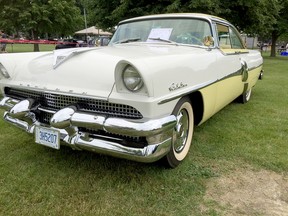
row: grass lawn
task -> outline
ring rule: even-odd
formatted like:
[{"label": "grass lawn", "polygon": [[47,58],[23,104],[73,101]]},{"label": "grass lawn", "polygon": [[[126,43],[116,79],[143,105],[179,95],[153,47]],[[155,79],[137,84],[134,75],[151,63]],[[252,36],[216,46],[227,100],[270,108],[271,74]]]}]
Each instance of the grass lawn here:
[{"label": "grass lawn", "polygon": [[[7,44],[6,46],[6,50],[8,53],[25,52],[33,52],[34,50],[34,45],[32,44]],[[39,47],[40,51],[51,51],[55,49],[55,45],[49,44],[39,44]]]},{"label": "grass lawn", "polygon": [[[251,101],[245,105],[232,103],[205,123],[196,128],[192,147],[186,160],[177,169],[164,169],[160,164],[145,164],[128,161],[83,151],[75,151],[65,146],[59,151],[34,144],[34,137],[0,119],[0,215],[124,215],[221,215],[227,213],[225,208],[219,209],[217,203],[204,200],[207,184],[210,180],[242,168],[250,167],[256,170],[268,170],[284,175],[288,175],[288,108],[287,85],[288,57],[281,57],[273,58],[265,57],[264,67],[265,73],[264,81],[259,81],[253,91]],[[0,111],[0,116],[4,114]]]}]

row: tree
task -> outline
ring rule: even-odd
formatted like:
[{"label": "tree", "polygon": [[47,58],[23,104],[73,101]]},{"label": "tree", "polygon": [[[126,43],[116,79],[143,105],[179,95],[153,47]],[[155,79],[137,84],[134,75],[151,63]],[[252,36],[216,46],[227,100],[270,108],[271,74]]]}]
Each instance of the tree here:
[{"label": "tree", "polygon": [[275,52],[275,46],[277,38],[288,30],[288,15],[287,11],[288,5],[287,0],[232,0],[162,0],[150,2],[142,0],[112,0],[108,2],[107,0],[100,0],[96,1],[92,0],[85,0],[89,3],[90,13],[94,12],[93,21],[103,28],[110,28],[116,25],[121,20],[137,16],[162,13],[185,12],[189,12],[206,13],[222,17],[228,20],[236,26],[240,31],[254,35],[269,35],[272,39],[272,50],[271,55],[273,56]]},{"label": "tree", "polygon": [[286,11],[288,4],[287,5],[288,0],[249,0],[251,1],[241,0],[232,1],[226,0],[221,1],[222,6],[220,7],[229,6],[220,14],[225,18],[229,20],[237,26],[241,30],[247,33],[264,37],[268,35],[272,43],[271,50],[271,56],[276,56],[276,42],[280,35],[288,31],[288,15]]},{"label": "tree", "polygon": [[283,36],[288,34],[288,15],[287,11],[288,5],[288,0],[280,0],[280,3],[281,7],[277,16],[276,15],[277,21],[273,26],[271,32],[271,41],[272,43],[271,48],[271,52],[270,56],[273,57],[277,56],[276,55],[276,43],[278,39],[282,34]]},{"label": "tree", "polygon": [[[17,31],[30,32],[32,39],[38,39],[38,36],[45,33],[49,33],[53,32],[54,34],[65,35],[73,33],[75,30],[79,29],[79,25],[83,22],[83,18],[80,14],[80,9],[75,6],[75,0],[7,0],[0,0],[0,3],[2,7],[0,15],[0,28],[5,29],[8,31]],[[34,43],[34,51],[39,51],[39,45]]]},{"label": "tree", "polygon": [[93,18],[94,23],[98,26],[104,29],[108,29],[112,28],[117,25],[119,21],[129,18],[139,16],[151,14],[167,13],[166,8],[174,1],[170,0],[166,0],[150,1],[148,2],[144,0],[109,0],[111,1],[104,0],[100,0],[96,1],[90,0],[89,2],[90,14],[94,14]]}]

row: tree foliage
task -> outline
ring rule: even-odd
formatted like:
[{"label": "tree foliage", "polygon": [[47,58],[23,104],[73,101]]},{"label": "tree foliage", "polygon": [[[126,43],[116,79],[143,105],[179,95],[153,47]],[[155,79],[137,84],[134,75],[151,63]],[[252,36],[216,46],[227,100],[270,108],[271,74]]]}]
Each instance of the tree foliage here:
[{"label": "tree foliage", "polygon": [[107,28],[114,26],[121,20],[137,16],[152,14],[182,12],[190,12],[205,13],[222,17],[227,19],[240,28],[248,33],[259,33],[259,29],[262,33],[267,33],[277,21],[277,16],[281,7],[278,0],[233,0],[235,1],[227,0],[164,0],[149,2],[142,0],[114,0],[110,1],[100,0],[96,1],[88,0],[90,2],[91,14],[94,10],[94,21],[102,27]]},{"label": "tree foliage", "polygon": [[68,35],[79,29],[84,27],[84,22],[81,13],[87,12],[87,22],[89,26],[93,25],[105,29],[110,29],[117,25],[121,20],[133,17],[152,14],[183,12],[205,13],[222,17],[228,20],[236,26],[239,30],[252,35],[269,36],[272,42],[272,50],[271,55],[275,54],[275,45],[278,38],[282,35],[288,33],[288,15],[287,11],[288,5],[288,0],[211,0],[160,0],[156,1],[134,0],[38,0],[0,0],[1,9],[0,18],[0,28],[9,31],[14,31],[34,32],[34,37],[40,34],[52,32],[59,35]]},{"label": "tree foliage", "polygon": [[287,11],[288,5],[288,0],[232,0],[169,0],[149,1],[149,2],[142,0],[110,0],[112,1],[100,0],[96,1],[92,0],[85,0],[89,2],[90,13],[94,15],[92,19],[97,26],[104,28],[110,28],[116,25],[121,20],[137,16],[152,14],[182,12],[188,12],[205,13],[222,17],[228,20],[236,26],[243,32],[254,35],[269,35],[273,43],[273,38],[277,38],[284,33],[288,31],[288,15]]},{"label": "tree foliage", "polygon": [[272,44],[271,51],[271,57],[275,57],[276,55],[276,43],[278,39],[281,35],[287,35],[288,33],[288,15],[287,11],[288,5],[288,0],[279,0],[280,7],[278,15],[276,16],[277,20],[277,22],[272,26],[271,35],[271,40]]},{"label": "tree foliage", "polygon": [[[83,23],[83,19],[80,14],[80,10],[75,4],[75,0],[7,0],[0,0],[0,4],[2,8],[0,15],[0,28],[10,32],[30,32],[32,38],[36,39],[40,35],[46,33],[52,33],[55,35],[66,35],[70,34],[79,29],[79,24]],[[35,48],[37,49],[37,45]]]},{"label": "tree foliage", "polygon": [[148,2],[144,0],[109,0],[111,1],[103,0],[99,0],[95,1],[91,0],[89,2],[89,9],[90,7],[89,13],[91,18],[97,26],[106,29],[113,28],[121,20],[133,17],[138,16],[153,14],[165,13],[165,8],[171,4],[171,0],[166,0],[150,1]]}]

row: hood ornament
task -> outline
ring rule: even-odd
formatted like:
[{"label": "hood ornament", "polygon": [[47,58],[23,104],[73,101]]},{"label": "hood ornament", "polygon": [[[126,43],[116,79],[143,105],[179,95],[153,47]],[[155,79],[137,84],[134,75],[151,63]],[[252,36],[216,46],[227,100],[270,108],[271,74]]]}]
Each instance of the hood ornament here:
[{"label": "hood ornament", "polygon": [[53,69],[55,69],[61,64],[65,61],[72,57],[73,56],[77,54],[83,53],[94,49],[90,48],[76,48],[74,49],[70,49],[54,50],[53,55]]}]

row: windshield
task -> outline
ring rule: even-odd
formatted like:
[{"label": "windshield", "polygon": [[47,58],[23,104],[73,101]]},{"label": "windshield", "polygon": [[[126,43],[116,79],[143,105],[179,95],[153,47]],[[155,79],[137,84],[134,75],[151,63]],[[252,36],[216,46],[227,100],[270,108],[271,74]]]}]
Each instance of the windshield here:
[{"label": "windshield", "polygon": [[194,45],[198,45],[202,46],[205,38],[212,36],[210,25],[207,21],[198,19],[172,18],[174,19],[158,19],[137,21],[123,24],[119,25],[110,43],[110,44],[117,43],[144,42],[153,42],[174,43]]}]

